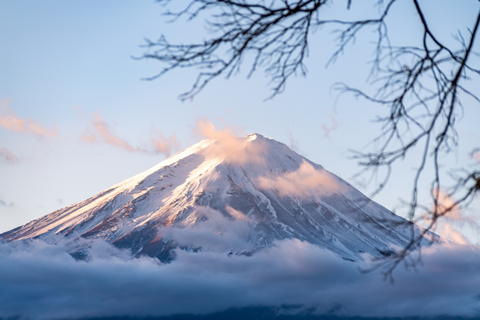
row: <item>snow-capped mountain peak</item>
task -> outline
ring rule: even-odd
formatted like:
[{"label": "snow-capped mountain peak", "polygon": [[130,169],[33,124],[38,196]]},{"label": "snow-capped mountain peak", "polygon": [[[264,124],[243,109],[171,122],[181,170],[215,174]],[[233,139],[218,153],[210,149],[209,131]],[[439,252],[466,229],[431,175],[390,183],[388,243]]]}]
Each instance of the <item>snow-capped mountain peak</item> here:
[{"label": "snow-capped mountain peak", "polygon": [[187,250],[218,250],[237,253],[251,253],[264,247],[274,245],[275,240],[297,238],[329,249],[350,260],[359,260],[363,252],[378,256],[389,251],[392,245],[403,247],[411,238],[411,224],[366,197],[346,182],[318,165],[301,156],[284,144],[255,133],[242,138],[226,134],[201,141],[165,160],[148,170],[122,182],[86,200],[61,209],[3,234],[0,237],[8,241],[15,241],[36,238],[54,242],[61,238],[73,242],[77,239],[88,241],[102,239],[119,247],[130,249],[133,255],[149,255],[165,260],[173,259],[175,247]]}]

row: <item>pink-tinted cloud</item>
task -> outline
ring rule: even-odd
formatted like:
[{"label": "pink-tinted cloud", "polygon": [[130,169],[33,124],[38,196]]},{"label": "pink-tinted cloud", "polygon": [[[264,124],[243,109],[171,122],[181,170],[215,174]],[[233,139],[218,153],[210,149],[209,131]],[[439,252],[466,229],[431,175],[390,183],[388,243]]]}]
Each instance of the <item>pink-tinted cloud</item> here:
[{"label": "pink-tinted cloud", "polygon": [[470,241],[460,232],[456,230],[454,225],[445,221],[440,220],[436,229],[435,228],[436,233],[440,234],[441,236],[450,240],[458,244],[465,245],[471,244],[470,243]]},{"label": "pink-tinted cloud", "polygon": [[451,220],[463,220],[464,218],[462,212],[459,207],[456,203],[456,200],[450,195],[446,192],[440,189],[434,190],[437,201],[437,207],[433,209],[440,214],[445,218]]},{"label": "pink-tinted cloud", "polygon": [[151,138],[151,143],[153,147],[154,152],[157,153],[162,153],[169,157],[172,152],[172,150],[178,150],[179,148],[179,142],[176,138],[176,135],[171,135],[169,138],[165,137],[163,133],[159,130],[154,130],[154,131]]},{"label": "pink-tinted cloud", "polygon": [[80,136],[80,140],[84,142],[93,143],[96,141],[97,141],[97,136],[88,132],[83,132]]},{"label": "pink-tinted cloud", "polygon": [[457,229],[463,226],[468,225],[479,231],[480,227],[475,218],[469,215],[456,204],[456,200],[448,193],[440,189],[437,189],[433,191],[437,201],[436,206],[432,205],[432,212],[427,212],[424,216],[424,223],[429,226],[433,213],[435,212],[440,216],[435,226],[435,232],[441,236],[459,244],[465,245],[470,244],[469,240]]},{"label": "pink-tinted cloud", "polygon": [[304,160],[296,171],[292,172],[288,172],[280,176],[272,177],[260,177],[258,180],[259,186],[266,189],[275,190],[282,196],[292,195],[299,196],[325,194],[335,193],[344,187],[330,174],[322,169],[316,169],[309,163]]},{"label": "pink-tinted cloud", "polygon": [[160,130],[154,130],[150,139],[151,149],[138,147],[133,146],[124,139],[121,138],[111,131],[109,124],[105,120],[99,113],[92,113],[91,120],[91,127],[80,135],[80,139],[85,142],[92,143],[102,142],[115,147],[123,149],[129,152],[162,153],[169,156],[172,151],[178,149],[179,145],[175,135],[170,136],[169,138],[165,137]]},{"label": "pink-tinted cloud", "polygon": [[4,162],[8,164],[16,164],[20,161],[18,157],[5,147],[1,147],[3,148],[0,148],[0,161]]},{"label": "pink-tinted cloud", "polygon": [[202,120],[198,119],[196,121],[196,126],[193,132],[205,138],[210,139],[223,140],[228,141],[232,140],[236,141],[238,138],[233,129],[229,127],[222,130],[215,127],[215,126],[210,120],[206,119]]},{"label": "pink-tinted cloud", "polygon": [[6,100],[2,100],[0,103],[0,126],[7,130],[22,133],[30,133],[42,138],[47,136],[51,137],[55,137],[58,133],[54,125],[52,129],[48,129],[37,124],[36,120],[28,119],[23,119],[17,116],[15,112],[10,109],[9,105],[10,101]]},{"label": "pink-tinted cloud", "polygon": [[472,159],[476,160],[476,161],[480,162],[480,148],[477,148],[473,150],[470,155]]},{"label": "pink-tinted cloud", "polygon": [[110,145],[115,146],[121,148],[130,152],[139,151],[128,143],[128,142],[111,132],[109,125],[99,113],[93,113],[92,116],[93,133],[91,132],[84,132],[81,136],[81,140],[92,143],[96,142],[97,140],[102,141]]},{"label": "pink-tinted cloud", "polygon": [[217,250],[221,248],[227,248],[230,250],[238,250],[240,251],[253,249],[252,244],[245,241],[245,235],[250,232],[251,227],[248,223],[249,219],[242,213],[228,206],[226,211],[232,216],[233,220],[225,216],[220,212],[209,207],[199,207],[195,208],[196,212],[194,215],[201,219],[199,223],[193,227],[187,224],[183,227],[179,228],[171,228],[159,229],[161,233],[183,245],[189,245],[193,244],[197,247],[201,247],[205,250]]},{"label": "pink-tinted cloud", "polygon": [[243,221],[247,222],[251,221],[250,218],[243,213],[235,209],[228,205],[226,205],[226,210],[230,215],[232,217],[236,220],[239,221]]},{"label": "pink-tinted cloud", "polygon": [[336,116],[332,113],[330,116],[332,123],[330,126],[326,126],[328,125],[324,123],[322,125],[322,129],[324,132],[324,137],[326,138],[330,138],[330,134],[337,130],[342,123],[340,122],[339,121]]},{"label": "pink-tinted cloud", "polygon": [[[203,120],[197,119],[196,126],[193,131],[197,135],[203,138],[216,140],[215,144],[209,149],[215,156],[222,157],[227,161],[233,161],[239,163],[253,162],[258,163],[263,161],[262,152],[262,147],[261,142],[255,143],[248,143],[244,138],[238,138],[233,128],[229,127],[222,130],[215,127],[212,122],[207,119]],[[241,128],[237,128],[237,130],[242,130]]]}]

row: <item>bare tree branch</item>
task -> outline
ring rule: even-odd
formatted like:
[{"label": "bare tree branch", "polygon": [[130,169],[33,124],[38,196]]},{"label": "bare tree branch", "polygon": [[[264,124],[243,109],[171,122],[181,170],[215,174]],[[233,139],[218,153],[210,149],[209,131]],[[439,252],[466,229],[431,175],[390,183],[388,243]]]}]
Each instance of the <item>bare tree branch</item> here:
[{"label": "bare tree branch", "polygon": [[[157,41],[146,40],[146,52],[142,58],[155,59],[166,65],[158,74],[148,79],[155,79],[174,69],[185,68],[197,68],[199,73],[190,90],[179,96],[183,100],[193,98],[211,81],[221,75],[229,77],[239,70],[246,57],[252,57],[248,78],[261,67],[271,81],[273,91],[270,98],[284,91],[288,79],[293,75],[306,75],[305,59],[308,55],[308,43],[314,31],[325,26],[333,26],[337,36],[335,40],[337,47],[327,65],[336,62],[340,56],[362,31],[373,29],[377,36],[371,71],[368,77],[373,93],[351,87],[343,83],[335,84],[340,94],[351,94],[386,108],[386,115],[375,120],[382,125],[380,134],[374,141],[379,147],[369,152],[354,152],[353,156],[364,169],[360,173],[369,172],[376,174],[384,167],[386,172],[375,193],[381,191],[390,177],[393,165],[409,156],[414,157],[413,149],[422,151],[415,160],[417,167],[412,183],[412,194],[407,204],[411,227],[411,240],[405,248],[387,258],[378,261],[388,279],[401,261],[413,267],[415,260],[409,256],[413,250],[417,250],[424,239],[436,225],[438,220],[456,208],[470,203],[480,190],[480,171],[461,169],[448,176],[449,181],[454,181],[453,186],[447,187],[440,157],[451,153],[457,147],[459,138],[455,128],[457,118],[463,110],[461,97],[469,97],[480,103],[479,97],[465,86],[472,77],[480,77],[480,67],[472,64],[471,57],[480,55],[473,51],[480,22],[479,12],[467,39],[459,32],[455,37],[458,47],[441,41],[432,29],[418,0],[409,0],[416,15],[410,18],[418,21],[422,27],[419,31],[421,41],[415,46],[392,46],[388,34],[388,17],[395,9],[396,0],[377,0],[376,4],[380,9],[377,17],[355,20],[321,19],[321,13],[334,1],[330,0],[285,0],[268,2],[264,0],[189,0],[182,11],[165,13],[174,21],[184,16],[190,20],[207,15],[207,24],[213,36],[199,43],[185,44],[172,44],[163,36]],[[419,203],[419,181],[425,177],[425,168],[432,168],[435,174],[431,182],[431,207]],[[429,224],[419,233],[415,223],[426,212]],[[444,206],[441,202],[440,193],[446,193],[456,199],[451,206]],[[345,10],[351,10],[352,1],[348,0]],[[160,4],[168,5],[170,0],[158,0]]]}]

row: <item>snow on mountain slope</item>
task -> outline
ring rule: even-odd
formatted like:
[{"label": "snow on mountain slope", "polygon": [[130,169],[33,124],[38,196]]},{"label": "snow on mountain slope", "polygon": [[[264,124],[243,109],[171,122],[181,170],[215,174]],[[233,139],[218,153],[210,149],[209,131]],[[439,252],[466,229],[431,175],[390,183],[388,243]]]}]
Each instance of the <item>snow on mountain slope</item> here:
[{"label": "snow on mountain slope", "polygon": [[253,134],[244,138],[212,139],[203,140],[144,172],[114,186],[84,201],[64,208],[0,235],[6,242],[37,238],[56,243],[60,238],[73,243],[80,238],[86,241],[102,239],[118,247],[130,249],[133,255],[151,255],[167,262],[175,257],[172,249],[179,247],[185,250],[218,250],[236,254],[250,254],[264,247],[271,246],[276,239],[297,238],[329,249],[346,259],[357,261],[363,251],[377,257],[392,250],[392,246],[404,247],[411,238],[411,224],[366,197],[346,182],[296,153],[283,144],[258,134]]}]

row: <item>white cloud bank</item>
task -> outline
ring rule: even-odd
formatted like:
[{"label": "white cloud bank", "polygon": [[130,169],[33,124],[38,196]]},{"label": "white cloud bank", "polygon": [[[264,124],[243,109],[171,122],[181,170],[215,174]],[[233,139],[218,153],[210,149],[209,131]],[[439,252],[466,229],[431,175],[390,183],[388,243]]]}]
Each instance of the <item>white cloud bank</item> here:
[{"label": "white cloud bank", "polygon": [[296,196],[309,195],[313,196],[334,193],[342,190],[344,187],[330,174],[323,169],[316,169],[309,163],[303,160],[299,167],[296,171],[284,173],[283,175],[272,177],[259,177],[258,182],[260,187],[278,191],[281,196],[296,195]]},{"label": "white cloud bank", "polygon": [[477,316],[480,309],[480,253],[478,249],[466,246],[452,245],[425,249],[422,253],[423,266],[419,266],[417,273],[398,267],[394,274],[395,283],[385,282],[379,272],[360,274],[357,264],[345,261],[328,251],[298,240],[277,241],[276,246],[259,252],[250,257],[242,256],[229,256],[224,253],[209,252],[191,253],[177,250],[177,260],[170,264],[162,265],[157,260],[146,258],[126,260],[120,252],[105,254],[106,244],[98,244],[93,251],[93,258],[90,262],[76,261],[67,254],[62,246],[50,246],[40,242],[27,246],[4,244],[0,246],[0,317],[21,316],[33,319],[45,319],[114,316],[156,316],[183,313],[203,314],[221,311],[231,307],[297,305],[312,307],[316,314],[332,314],[340,316],[429,316],[442,315]]}]

